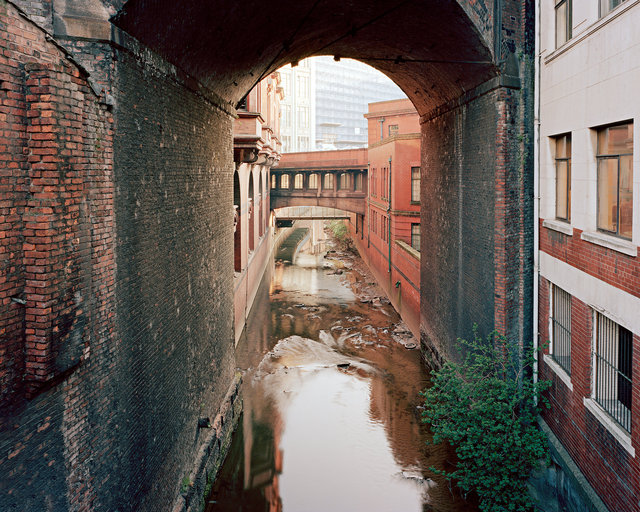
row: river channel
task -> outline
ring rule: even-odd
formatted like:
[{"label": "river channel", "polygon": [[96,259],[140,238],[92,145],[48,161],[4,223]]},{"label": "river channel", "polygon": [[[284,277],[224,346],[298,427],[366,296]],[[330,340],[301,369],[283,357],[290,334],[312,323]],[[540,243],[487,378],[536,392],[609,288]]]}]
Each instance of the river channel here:
[{"label": "river channel", "polygon": [[477,511],[476,506],[463,501],[445,480],[430,471],[429,467],[446,468],[453,455],[441,446],[427,445],[431,434],[420,421],[420,399],[417,393],[426,386],[428,377],[415,340],[354,255],[333,252],[313,254],[301,252],[291,264],[276,263],[262,285],[237,350],[237,361],[243,372],[244,411],[227,457],[207,502],[207,511],[244,512],[347,512]]}]

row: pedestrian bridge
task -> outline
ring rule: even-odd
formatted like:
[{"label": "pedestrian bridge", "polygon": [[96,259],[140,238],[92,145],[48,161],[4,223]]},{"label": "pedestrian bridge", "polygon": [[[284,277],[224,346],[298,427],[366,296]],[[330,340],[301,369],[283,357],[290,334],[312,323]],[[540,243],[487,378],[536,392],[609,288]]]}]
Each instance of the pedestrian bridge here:
[{"label": "pedestrian bridge", "polygon": [[270,205],[272,210],[289,207],[314,206],[341,210],[362,215],[366,213],[367,181],[367,149],[324,152],[291,153],[283,155],[279,167],[271,169],[270,196]]}]

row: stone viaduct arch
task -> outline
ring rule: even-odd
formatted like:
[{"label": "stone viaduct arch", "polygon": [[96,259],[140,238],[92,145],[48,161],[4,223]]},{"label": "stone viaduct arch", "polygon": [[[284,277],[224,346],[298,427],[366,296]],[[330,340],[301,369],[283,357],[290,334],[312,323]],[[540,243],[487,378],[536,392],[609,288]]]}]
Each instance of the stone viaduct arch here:
[{"label": "stone viaduct arch", "polygon": [[[286,63],[319,53],[359,59],[387,74],[408,94],[421,116],[423,141],[421,342],[433,357],[453,354],[451,342],[478,322],[483,330],[500,329],[515,343],[528,343],[531,333],[532,218],[531,133],[533,0],[346,0],[260,2],[115,0],[0,0],[3,35],[12,42],[7,82],[34,89],[23,110],[51,109],[51,118],[64,120],[47,140],[57,155],[74,140],[88,157],[72,154],[46,164],[70,180],[55,191],[42,191],[42,202],[56,194],[64,200],[74,171],[83,186],[73,192],[73,223],[58,206],[30,206],[31,195],[20,200],[33,215],[16,220],[16,229],[37,230],[39,220],[69,235],[36,280],[30,273],[37,251],[27,244],[16,250],[23,257],[15,273],[15,296],[26,302],[24,315],[14,301],[7,316],[18,354],[23,343],[27,357],[9,355],[2,360],[3,406],[13,421],[0,423],[0,443],[8,455],[0,465],[9,494],[0,495],[0,506],[63,510],[183,510],[197,505],[206,468],[225,440],[235,394],[232,304],[234,263],[232,127],[235,106],[259,79]],[[49,103],[31,99],[43,93],[36,83],[62,92]],[[44,283],[48,301],[32,305],[35,281]],[[180,498],[180,483],[186,475],[196,475],[187,499]],[[217,418],[213,432],[198,428],[199,417]],[[37,138],[21,137],[14,150],[19,155],[26,143],[38,148]],[[57,325],[59,313],[50,309],[64,299],[65,326]],[[66,136],[79,120],[96,128]],[[78,118],[65,117],[70,89]],[[22,47],[14,26],[34,36]],[[23,172],[40,172],[32,162],[24,160]],[[31,121],[25,120],[25,133],[33,133]]]}]

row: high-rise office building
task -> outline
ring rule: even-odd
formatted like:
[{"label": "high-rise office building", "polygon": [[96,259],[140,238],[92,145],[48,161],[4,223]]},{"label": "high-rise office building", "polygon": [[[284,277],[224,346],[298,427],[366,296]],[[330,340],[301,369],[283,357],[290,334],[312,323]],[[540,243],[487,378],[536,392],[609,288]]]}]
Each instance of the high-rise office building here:
[{"label": "high-rise office building", "polygon": [[302,60],[296,67],[288,65],[280,69],[285,96],[282,102],[282,117],[281,128],[283,147],[283,152],[292,152],[328,149],[362,148],[367,146],[367,122],[364,116],[370,102],[404,98],[405,94],[390,79],[370,66],[351,59],[343,59],[336,61],[330,55]]}]

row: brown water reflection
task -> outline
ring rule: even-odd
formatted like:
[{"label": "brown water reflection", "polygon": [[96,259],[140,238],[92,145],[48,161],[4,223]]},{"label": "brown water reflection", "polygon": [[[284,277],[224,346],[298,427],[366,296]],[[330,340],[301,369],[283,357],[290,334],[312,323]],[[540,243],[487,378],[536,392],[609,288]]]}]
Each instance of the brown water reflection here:
[{"label": "brown water reflection", "polygon": [[208,501],[207,511],[281,511],[290,512],[365,511],[375,512],[448,511],[468,511],[477,509],[451,493],[447,483],[429,471],[430,466],[442,468],[450,454],[441,447],[426,446],[429,434],[419,421],[419,391],[425,387],[427,375],[417,350],[408,350],[394,339],[394,332],[406,331],[394,310],[383,302],[364,303],[353,295],[345,275],[336,275],[333,268],[323,268],[327,261],[311,255],[302,255],[295,266],[276,266],[271,279],[261,290],[246,330],[237,347],[238,362],[245,371],[243,388],[244,412],[241,427],[235,435],[232,448]]}]

